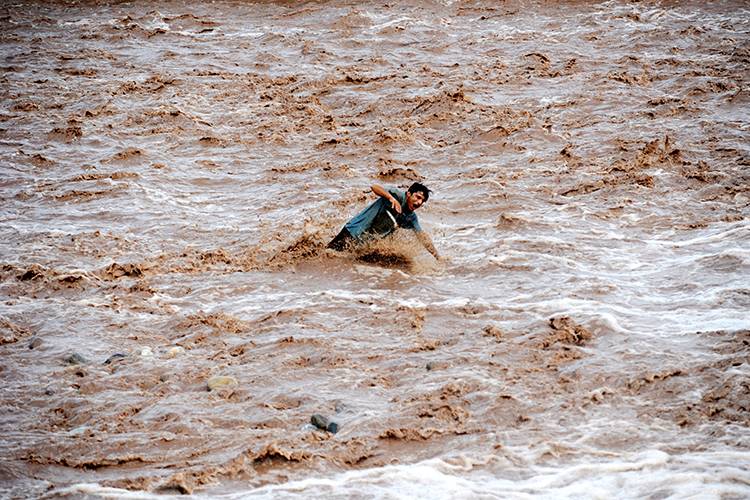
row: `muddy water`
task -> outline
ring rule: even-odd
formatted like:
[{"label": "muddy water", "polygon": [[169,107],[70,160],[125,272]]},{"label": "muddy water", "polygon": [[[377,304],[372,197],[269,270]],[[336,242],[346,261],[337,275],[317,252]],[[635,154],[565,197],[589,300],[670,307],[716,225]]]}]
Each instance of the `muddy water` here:
[{"label": "muddy water", "polygon": [[[0,111],[0,294],[1,372],[0,493],[4,496],[145,496],[178,493],[215,496],[495,498],[562,497],[739,498],[749,496],[750,204],[748,80],[750,12],[744,2],[571,4],[419,1],[380,5],[356,3],[207,3],[153,2],[74,5],[5,3],[0,7],[2,103]],[[369,184],[403,187],[419,179],[435,191],[418,215],[446,261],[437,263],[406,232],[380,244],[379,253],[397,258],[376,263],[323,249],[347,219],[374,199]],[[337,435],[315,430],[308,421],[317,412],[339,423]],[[212,376],[233,377],[237,383],[208,391]]]}]

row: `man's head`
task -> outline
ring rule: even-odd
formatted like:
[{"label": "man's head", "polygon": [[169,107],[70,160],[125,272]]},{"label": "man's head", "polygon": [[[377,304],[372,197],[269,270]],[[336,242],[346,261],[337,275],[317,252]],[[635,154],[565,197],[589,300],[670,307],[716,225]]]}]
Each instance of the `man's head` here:
[{"label": "man's head", "polygon": [[406,200],[409,210],[413,211],[417,209],[428,200],[430,191],[426,186],[418,182],[414,182],[408,189],[406,195]]}]

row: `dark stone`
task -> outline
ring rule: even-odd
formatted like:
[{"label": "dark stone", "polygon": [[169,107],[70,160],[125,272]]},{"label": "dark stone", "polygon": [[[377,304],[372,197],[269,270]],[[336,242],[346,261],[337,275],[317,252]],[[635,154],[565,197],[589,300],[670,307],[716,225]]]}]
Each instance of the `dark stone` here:
[{"label": "dark stone", "polygon": [[42,345],[43,343],[42,339],[38,337],[35,337],[31,338],[29,343],[28,345],[29,349],[34,349]]},{"label": "dark stone", "polygon": [[114,362],[119,361],[127,357],[127,355],[125,354],[119,353],[115,353],[105,360],[103,364],[108,365]]},{"label": "dark stone", "polygon": [[86,364],[87,360],[81,355],[77,353],[73,353],[65,357],[63,360],[65,364],[72,365]]},{"label": "dark stone", "polygon": [[322,430],[325,430],[334,434],[338,432],[339,427],[337,423],[329,421],[327,418],[319,414],[313,414],[310,421],[312,425]]},{"label": "dark stone", "polygon": [[433,362],[428,362],[425,367],[427,371],[430,371],[434,369],[435,367],[435,363]]},{"label": "dark stone", "polygon": [[311,424],[318,428],[325,430],[327,428],[328,424],[328,420],[327,418],[323,416],[318,414],[314,414],[313,416],[312,414],[311,421],[310,419]]},{"label": "dark stone", "polygon": [[45,395],[50,396],[55,394],[55,390],[53,388],[49,387],[45,389]]}]

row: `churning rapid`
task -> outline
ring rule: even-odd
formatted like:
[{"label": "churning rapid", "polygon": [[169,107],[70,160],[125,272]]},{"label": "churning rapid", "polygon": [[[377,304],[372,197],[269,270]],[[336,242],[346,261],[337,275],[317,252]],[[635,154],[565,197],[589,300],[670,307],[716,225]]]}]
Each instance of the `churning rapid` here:
[{"label": "churning rapid", "polygon": [[[0,5],[2,104],[0,111],[0,375],[0,497],[148,497],[184,493],[215,497],[636,498],[746,498],[750,496],[750,143],[750,11],[746,2],[635,2],[579,3],[409,0],[404,2],[4,2]],[[379,242],[378,260],[324,248],[347,220],[375,199],[369,185],[403,188],[418,179],[434,191],[417,215],[446,262],[436,262],[406,230]]]}]

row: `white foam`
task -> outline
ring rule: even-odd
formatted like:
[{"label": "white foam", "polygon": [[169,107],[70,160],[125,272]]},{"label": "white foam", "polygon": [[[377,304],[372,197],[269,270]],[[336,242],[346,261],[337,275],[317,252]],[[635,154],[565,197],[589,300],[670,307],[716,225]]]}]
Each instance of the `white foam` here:
[{"label": "white foam", "polygon": [[710,243],[724,243],[734,237],[739,237],[745,241],[750,241],[750,225],[743,224],[723,231],[681,241],[667,240],[650,240],[651,242],[672,247],[682,247]]},{"label": "white foam", "polygon": [[[348,498],[361,496],[394,499],[447,499],[501,498],[520,499],[641,498],[656,494],[661,498],[723,498],[727,496],[750,497],[750,472],[742,465],[750,462],[750,452],[733,451],[690,453],[673,456],[657,448],[624,455],[601,454],[573,464],[557,466],[531,464],[521,468],[510,465],[500,456],[477,457],[457,456],[447,460],[433,459],[410,465],[395,465],[343,473],[325,477],[315,477],[220,495],[195,494],[194,498],[219,498],[229,500],[252,498]],[[107,498],[157,498],[153,494],[101,487],[95,484],[80,484],[52,492],[59,495],[91,494]]]},{"label": "white foam", "polygon": [[[407,24],[412,24],[413,18],[404,16],[402,17],[396,18],[382,23],[371,26],[367,31],[379,31],[386,28],[400,23]],[[376,18],[372,15],[366,12],[366,16],[374,20]]]}]

